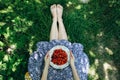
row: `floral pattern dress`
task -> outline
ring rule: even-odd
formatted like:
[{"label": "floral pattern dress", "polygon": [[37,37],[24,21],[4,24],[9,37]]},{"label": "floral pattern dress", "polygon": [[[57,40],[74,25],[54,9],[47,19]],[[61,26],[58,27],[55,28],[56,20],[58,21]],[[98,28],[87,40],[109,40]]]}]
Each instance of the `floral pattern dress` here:
[{"label": "floral pattern dress", "polygon": [[[28,70],[32,79],[33,80],[40,80],[43,72],[44,66],[44,58],[46,54],[49,50],[55,46],[60,45],[67,47],[70,51],[71,50],[75,58],[75,66],[77,70],[77,72],[81,80],[87,80],[88,75],[86,74],[88,74],[89,62],[88,56],[83,52],[83,45],[79,43],[72,43],[66,40],[53,40],[49,42],[45,41],[42,41],[37,43],[37,50],[33,52],[30,56],[28,64]],[[50,66],[48,72],[47,80],[73,80],[73,76],[72,71],[70,65],[65,68],[63,69],[56,69]]]}]

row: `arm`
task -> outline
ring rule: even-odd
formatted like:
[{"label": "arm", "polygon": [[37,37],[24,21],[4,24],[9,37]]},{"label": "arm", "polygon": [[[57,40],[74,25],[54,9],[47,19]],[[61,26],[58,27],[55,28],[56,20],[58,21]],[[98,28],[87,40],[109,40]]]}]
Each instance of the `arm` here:
[{"label": "arm", "polygon": [[77,71],[74,65],[72,66],[71,66],[74,79],[75,80],[80,80],[79,75],[78,77]]},{"label": "arm", "polygon": [[74,60],[75,60],[73,55],[71,51],[70,56],[70,66],[71,66],[74,79],[75,80],[80,80],[80,79],[77,72],[74,62]]},{"label": "arm", "polygon": [[48,52],[45,57],[45,65],[41,79],[42,80],[47,80],[48,71],[50,62],[50,58],[48,54]]}]

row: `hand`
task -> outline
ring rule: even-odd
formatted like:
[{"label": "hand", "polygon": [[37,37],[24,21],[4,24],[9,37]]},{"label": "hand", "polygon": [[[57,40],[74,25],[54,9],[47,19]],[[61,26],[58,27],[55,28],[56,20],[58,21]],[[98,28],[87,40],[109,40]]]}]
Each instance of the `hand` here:
[{"label": "hand", "polygon": [[75,60],[74,56],[72,52],[70,52],[70,66],[74,66],[74,60]]},{"label": "hand", "polygon": [[47,54],[46,54],[44,59],[45,61],[45,66],[49,66],[50,62],[50,58],[49,53],[48,51]]},{"label": "hand", "polygon": [[80,79],[77,72],[76,68],[74,64],[74,59],[75,61],[74,54],[73,56],[72,52],[70,52],[70,64],[72,71],[74,79],[75,80],[80,80]]}]

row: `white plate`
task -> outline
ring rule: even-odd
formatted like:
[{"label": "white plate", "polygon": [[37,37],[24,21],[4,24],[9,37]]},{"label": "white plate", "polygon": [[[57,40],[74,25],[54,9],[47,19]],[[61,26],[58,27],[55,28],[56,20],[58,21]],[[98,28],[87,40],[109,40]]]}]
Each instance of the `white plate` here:
[{"label": "white plate", "polygon": [[[70,51],[67,47],[59,45],[58,45],[54,47],[49,51],[50,59],[50,65],[54,68],[58,69],[62,69],[68,66],[69,65],[70,57],[69,58],[70,54]],[[66,63],[62,65],[58,65],[54,64],[51,60],[52,60],[52,56],[55,49],[56,51],[56,49],[60,49],[64,50],[67,54],[67,62]]]}]

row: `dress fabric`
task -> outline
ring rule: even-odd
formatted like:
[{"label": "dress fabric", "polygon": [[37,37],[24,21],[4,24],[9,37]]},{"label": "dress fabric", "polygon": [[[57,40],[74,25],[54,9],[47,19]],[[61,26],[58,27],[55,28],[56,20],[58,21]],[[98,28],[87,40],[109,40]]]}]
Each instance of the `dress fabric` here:
[{"label": "dress fabric", "polygon": [[[33,80],[39,80],[41,79],[44,67],[44,58],[46,54],[49,50],[55,46],[60,45],[67,47],[70,51],[71,50],[75,58],[75,66],[77,70],[77,72],[80,78],[80,80],[87,80],[88,75],[89,61],[88,57],[83,51],[83,45],[79,43],[72,43],[66,40],[53,40],[49,42],[45,41],[42,41],[37,43],[37,50],[32,53],[29,58],[28,65],[28,70],[32,79]],[[71,65],[67,66],[66,68],[62,69],[54,69],[54,68],[50,66],[48,72],[47,80],[73,80],[73,76],[71,67],[69,66]]]}]

